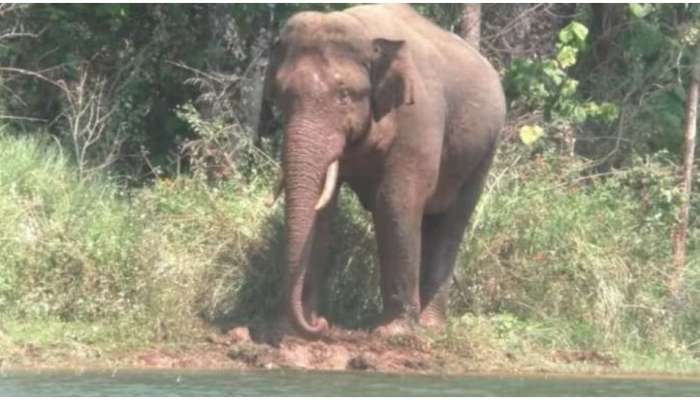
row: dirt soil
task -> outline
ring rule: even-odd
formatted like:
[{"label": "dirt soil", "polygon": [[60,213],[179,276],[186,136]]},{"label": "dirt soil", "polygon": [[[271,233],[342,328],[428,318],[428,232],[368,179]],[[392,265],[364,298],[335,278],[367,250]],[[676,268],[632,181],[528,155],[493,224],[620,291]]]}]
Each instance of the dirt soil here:
[{"label": "dirt soil", "polygon": [[436,372],[443,369],[446,363],[432,351],[428,342],[414,335],[388,338],[383,338],[363,332],[335,329],[325,338],[318,340],[308,340],[294,336],[283,335],[275,336],[268,333],[253,333],[246,327],[237,327],[222,335],[210,335],[203,344],[188,346],[178,349],[154,348],[127,355],[133,367],[182,368],[207,368],[268,369],[286,368],[312,370],[358,370],[388,372]]},{"label": "dirt soil", "polygon": [[26,347],[13,356],[0,357],[0,369],[77,369],[132,368],[224,369],[242,370],[265,369],[292,369],[338,371],[373,371],[387,373],[406,373],[454,375],[478,372],[538,373],[583,372],[590,374],[608,374],[617,372],[617,361],[611,357],[595,352],[575,352],[559,350],[535,359],[519,359],[511,354],[478,354],[468,351],[450,351],[442,347],[432,345],[429,338],[414,334],[389,337],[382,337],[362,331],[352,331],[334,328],[327,337],[317,340],[309,340],[267,329],[252,329],[242,326],[234,328],[223,334],[212,334],[195,343],[155,345],[145,349],[105,353],[86,347],[81,351],[57,349],[41,349]]}]

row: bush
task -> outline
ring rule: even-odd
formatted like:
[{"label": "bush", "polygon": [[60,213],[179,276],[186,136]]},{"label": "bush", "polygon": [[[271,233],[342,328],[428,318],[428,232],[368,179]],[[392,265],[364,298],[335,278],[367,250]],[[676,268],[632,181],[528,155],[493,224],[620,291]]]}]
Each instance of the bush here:
[{"label": "bush", "polygon": [[[196,314],[212,320],[229,311],[245,288],[245,271],[249,271],[250,257],[269,250],[264,245],[269,230],[264,226],[270,220],[279,219],[279,211],[268,211],[263,205],[269,189],[262,185],[241,185],[242,181],[230,181],[227,187],[212,189],[202,182],[191,178],[159,181],[154,187],[137,191],[127,191],[105,177],[79,181],[77,172],[55,144],[3,134],[0,138],[0,214],[3,236],[0,245],[3,257],[0,263],[0,315],[27,320],[50,318],[66,321],[113,320],[128,317],[145,321],[154,332],[166,328],[185,332],[197,322]],[[261,293],[256,293],[256,311],[265,313],[271,306],[261,308]]]},{"label": "bush", "polygon": [[[546,151],[527,161],[515,162],[524,151],[520,148],[503,148],[474,218],[474,225],[466,242],[458,270],[459,284],[454,287],[452,309],[458,316],[468,312],[478,315],[510,314],[531,322],[558,323],[557,345],[591,348],[610,348],[616,345],[658,345],[672,337],[682,340],[683,336],[674,336],[674,323],[687,325],[683,330],[687,336],[689,320],[698,322],[697,315],[673,318],[667,306],[666,280],[670,270],[671,229],[676,213],[677,200],[674,194],[673,165],[659,157],[639,161],[626,171],[611,171],[605,175],[581,176],[587,164],[582,160],[564,158]],[[689,268],[687,301],[697,305],[697,264]],[[684,311],[696,314],[692,307],[685,306]]]},{"label": "bush", "polygon": [[0,286],[0,305],[4,314],[21,317],[38,318],[54,315],[66,319],[90,319],[124,313],[134,306],[134,294],[139,291],[139,274],[137,254],[134,250],[140,240],[140,226],[132,224],[133,216],[127,204],[119,201],[119,189],[107,181],[96,181],[84,184],[80,182],[76,170],[69,167],[61,150],[52,143],[39,141],[26,137],[18,139],[2,134],[0,154],[0,184],[4,188],[0,193],[0,216],[4,237],[0,244],[3,255],[0,267],[3,280]]}]

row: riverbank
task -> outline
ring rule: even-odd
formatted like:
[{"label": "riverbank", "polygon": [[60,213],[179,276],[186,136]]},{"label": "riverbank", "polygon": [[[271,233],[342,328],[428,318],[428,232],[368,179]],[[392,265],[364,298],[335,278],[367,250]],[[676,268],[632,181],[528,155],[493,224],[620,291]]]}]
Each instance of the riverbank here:
[{"label": "riverbank", "polygon": [[311,371],[362,371],[389,374],[462,375],[486,374],[618,377],[651,377],[700,379],[700,366],[687,359],[665,355],[648,356],[565,349],[534,349],[514,351],[485,347],[485,343],[470,342],[459,348],[448,344],[444,335],[437,336],[425,333],[387,338],[381,338],[362,331],[351,331],[334,328],[330,335],[322,340],[310,341],[257,328],[237,327],[224,334],[202,330],[188,342],[130,343],[103,342],[86,340],[80,342],[64,336],[64,343],[32,340],[17,340],[14,346],[8,346],[8,337],[4,337],[3,354],[0,358],[0,371],[74,370],[167,369],[253,371],[287,369]]},{"label": "riverbank", "polygon": [[[498,370],[517,372],[637,371],[682,374],[700,371],[700,347],[697,334],[700,321],[700,235],[691,235],[683,303],[673,303],[664,289],[670,266],[670,222],[675,214],[667,202],[662,178],[672,176],[667,165],[651,161],[607,178],[589,178],[584,185],[577,175],[578,160],[540,157],[524,162],[518,149],[506,148],[499,155],[457,262],[450,299],[450,320],[443,334],[407,341],[428,348],[412,354],[399,343],[381,344],[362,338],[377,349],[341,344],[337,347],[301,346],[291,341],[287,350],[259,343],[253,332],[252,344],[229,343],[223,334],[238,326],[263,327],[283,304],[284,222],[281,202],[268,207],[275,174],[272,165],[212,186],[200,177],[187,175],[157,179],[142,187],[128,187],[106,174],[81,178],[59,146],[52,142],[0,134],[0,357],[4,368],[199,367],[203,368],[314,367],[307,359],[342,352],[345,356],[317,368],[429,373],[455,373]],[[381,312],[374,235],[369,217],[349,191],[342,191],[335,233],[330,270],[321,311],[335,325],[361,331]],[[393,365],[381,365],[391,352],[399,352]]]}]

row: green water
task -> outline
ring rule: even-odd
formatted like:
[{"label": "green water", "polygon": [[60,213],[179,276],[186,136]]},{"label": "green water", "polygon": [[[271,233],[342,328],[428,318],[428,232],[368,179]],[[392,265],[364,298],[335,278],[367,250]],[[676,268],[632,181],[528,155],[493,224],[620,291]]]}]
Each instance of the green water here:
[{"label": "green water", "polygon": [[6,372],[0,375],[0,396],[292,396],[296,395],[315,396],[700,396],[700,380],[678,379],[602,378],[527,377],[509,376],[474,376],[452,377],[389,375],[369,373],[308,373],[295,371],[279,372],[249,372],[159,371],[118,370],[99,372]]}]

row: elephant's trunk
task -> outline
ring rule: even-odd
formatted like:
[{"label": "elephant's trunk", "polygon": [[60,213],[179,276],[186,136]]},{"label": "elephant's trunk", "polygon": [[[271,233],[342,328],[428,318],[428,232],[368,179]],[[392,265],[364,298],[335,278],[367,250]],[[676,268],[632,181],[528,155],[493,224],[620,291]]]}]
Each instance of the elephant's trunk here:
[{"label": "elephant's trunk", "polygon": [[314,239],[314,228],[317,212],[316,207],[322,199],[323,187],[327,186],[324,182],[329,168],[341,154],[344,140],[334,140],[338,137],[321,136],[319,130],[306,126],[292,126],[287,129],[284,150],[284,170],[286,233],[287,239],[286,260],[289,273],[289,296],[288,300],[290,321],[300,332],[308,336],[317,337],[329,327],[324,318],[315,318],[311,321],[307,321],[303,304],[305,280],[309,266]]}]

